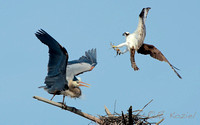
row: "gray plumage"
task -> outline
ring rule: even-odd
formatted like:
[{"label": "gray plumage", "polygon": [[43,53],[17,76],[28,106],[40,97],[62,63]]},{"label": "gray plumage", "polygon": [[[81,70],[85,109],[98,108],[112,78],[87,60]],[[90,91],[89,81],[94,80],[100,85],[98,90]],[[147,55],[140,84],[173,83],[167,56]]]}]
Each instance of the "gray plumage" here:
[{"label": "gray plumage", "polygon": [[92,66],[96,66],[97,65],[96,52],[96,48],[94,49],[92,49],[85,52],[85,56],[80,57],[78,60],[76,60],[68,61],[68,66],[71,65],[78,63],[88,63]]},{"label": "gray plumage", "polygon": [[74,77],[80,74],[85,72],[90,71],[97,65],[97,62],[96,49],[92,49],[87,51],[86,51],[84,56],[81,57],[77,60],[68,61],[67,70],[67,80],[69,81],[74,79]]}]

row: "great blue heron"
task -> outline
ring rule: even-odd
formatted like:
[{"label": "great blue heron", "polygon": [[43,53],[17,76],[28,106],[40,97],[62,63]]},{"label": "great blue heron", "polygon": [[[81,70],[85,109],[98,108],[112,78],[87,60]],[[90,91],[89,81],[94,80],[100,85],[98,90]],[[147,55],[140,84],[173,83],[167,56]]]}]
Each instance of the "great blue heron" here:
[{"label": "great blue heron", "polygon": [[[89,50],[85,52],[85,56],[83,56],[76,60],[68,61],[67,69],[66,78],[69,83],[74,82],[79,83],[79,86],[83,86],[88,87],[89,84],[82,82],[80,78],[78,77],[79,78],[75,77],[85,72],[90,71],[97,65],[96,53],[96,49],[93,49]],[[69,96],[73,98],[77,98],[81,96],[81,91],[79,87],[75,87],[71,86],[73,87],[69,87],[70,93],[69,91],[68,97]],[[72,92],[73,90],[73,93],[70,92]],[[86,85],[84,85],[85,83]],[[80,84],[81,83],[83,84]]]},{"label": "great blue heron", "polygon": [[[125,42],[118,45],[117,46],[111,45],[113,49],[117,51],[117,54],[123,54],[127,52],[128,50],[130,53],[130,57],[131,65],[134,70],[139,70],[135,62],[135,51],[136,51],[141,54],[147,55],[148,54],[152,57],[158,60],[167,62],[173,70],[177,75],[180,79],[181,77],[177,72],[175,69],[175,68],[178,69],[172,65],[161,52],[161,51],[156,48],[155,46],[143,43],[146,35],[146,30],[145,23],[147,16],[148,13],[151,8],[150,7],[144,8],[143,8],[140,14],[139,15],[139,21],[137,29],[132,33],[126,32],[122,33],[124,34],[122,35],[126,37],[126,41]],[[124,47],[122,46],[126,46],[126,48],[124,51],[120,51],[119,47]]]},{"label": "great blue heron", "polygon": [[38,88],[44,88],[48,93],[53,94],[53,98],[52,96],[51,100],[53,99],[55,95],[63,95],[63,105],[64,103],[65,96],[69,96],[73,98],[79,97],[81,95],[81,91],[79,87],[79,86],[83,86],[87,87],[89,86],[81,84],[80,80],[74,78],[74,80],[67,81],[67,77],[66,73],[67,71],[68,55],[67,50],[63,47],[52,37],[46,32],[45,31],[41,29],[35,33],[36,37],[43,43],[49,47],[49,54],[48,71],[45,81],[46,86],[42,86]]},{"label": "great blue heron", "polygon": [[[85,72],[90,71],[97,65],[96,50],[97,49],[93,49],[86,51],[84,56],[83,56],[76,60],[68,61],[67,70],[67,75],[66,77],[68,81],[73,80],[75,76],[76,76]],[[80,79],[75,79],[78,80]]]}]

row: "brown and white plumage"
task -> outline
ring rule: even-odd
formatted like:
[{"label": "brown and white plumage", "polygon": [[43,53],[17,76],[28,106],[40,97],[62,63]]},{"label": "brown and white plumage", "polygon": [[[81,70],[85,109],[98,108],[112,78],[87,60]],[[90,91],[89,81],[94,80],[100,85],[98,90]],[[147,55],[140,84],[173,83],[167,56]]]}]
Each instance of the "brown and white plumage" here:
[{"label": "brown and white plumage", "polygon": [[[120,44],[116,46],[112,45],[112,48],[117,51],[117,54],[123,54],[127,52],[128,50],[130,53],[130,57],[131,65],[134,70],[139,70],[139,69],[136,64],[135,59],[135,51],[136,51],[141,54],[147,55],[148,54],[152,57],[158,60],[167,62],[173,70],[177,75],[180,79],[181,77],[177,72],[174,67],[157,48],[152,45],[144,44],[144,40],[146,35],[146,30],[145,23],[147,16],[148,13],[150,9],[148,6],[147,8],[143,8],[140,14],[139,15],[139,21],[138,26],[134,33],[130,34],[129,32],[125,32],[123,35],[126,37],[126,42]],[[126,46],[126,48],[122,53],[121,50],[118,48],[125,46]]]},{"label": "brown and white plumage", "polygon": [[175,69],[175,68],[178,69],[172,65],[162,53],[162,52],[155,47],[155,46],[147,44],[143,44],[137,52],[141,54],[147,55],[148,54],[152,57],[160,61],[162,61],[167,62],[179,78],[182,78],[177,72]]}]

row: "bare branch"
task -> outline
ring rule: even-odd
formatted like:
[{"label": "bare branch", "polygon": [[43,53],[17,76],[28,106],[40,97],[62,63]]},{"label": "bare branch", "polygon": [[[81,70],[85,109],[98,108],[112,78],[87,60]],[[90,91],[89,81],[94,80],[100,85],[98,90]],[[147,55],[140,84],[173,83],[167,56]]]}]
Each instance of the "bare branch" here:
[{"label": "bare branch", "polygon": [[125,119],[123,111],[122,112],[122,116],[124,125],[128,125],[126,123],[126,119]]},{"label": "bare branch", "polygon": [[117,101],[115,99],[114,108],[114,114],[116,110],[116,103]]},{"label": "bare branch", "polygon": [[99,124],[103,123],[102,122],[101,120],[96,117],[83,112],[81,110],[74,108],[76,107],[72,107],[65,105],[64,105],[60,103],[55,102],[41,97],[35,96],[32,97],[40,101],[42,101],[49,104],[59,107],[65,110],[67,110],[78,115],[90,120],[91,120]]},{"label": "bare branch", "polygon": [[[32,97],[38,100],[58,107],[76,114],[92,121],[98,124],[103,125],[127,125],[139,125],[141,124],[146,125],[153,124],[158,125],[165,119],[163,119],[158,122],[150,123],[146,120],[153,118],[159,117],[163,115],[164,114],[160,114],[155,116],[147,117],[139,115],[140,112],[143,111],[144,108],[153,101],[154,100],[152,100],[144,106],[141,110],[137,110],[133,111],[131,105],[130,107],[127,114],[124,114],[122,110],[122,115],[118,114],[111,114],[109,110],[105,105],[105,111],[107,115],[108,116],[99,116],[99,118],[96,117],[83,112],[79,109],[74,108],[76,107],[71,107],[64,104],[52,101],[41,97],[36,96]],[[132,113],[135,112],[139,112],[136,115]]]},{"label": "bare branch", "polygon": [[163,120],[164,122],[164,118],[162,119],[157,123],[154,125],[159,125]]},{"label": "bare branch", "polygon": [[146,106],[150,104],[153,100],[153,99],[143,107],[136,115],[138,115],[143,111]]},{"label": "bare branch", "polygon": [[136,112],[143,111],[141,109],[139,110],[135,110],[131,112]]},{"label": "bare branch", "polygon": [[129,125],[133,125],[133,121],[132,112],[132,107],[131,105],[128,111],[129,117]]},{"label": "bare branch", "polygon": [[105,106],[104,106],[106,114],[110,117],[114,117],[113,116],[110,112],[108,108]]}]

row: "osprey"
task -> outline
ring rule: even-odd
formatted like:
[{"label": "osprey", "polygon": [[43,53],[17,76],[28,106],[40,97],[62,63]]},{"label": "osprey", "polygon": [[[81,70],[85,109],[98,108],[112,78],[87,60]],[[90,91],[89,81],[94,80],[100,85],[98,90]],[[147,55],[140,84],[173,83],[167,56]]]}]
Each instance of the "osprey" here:
[{"label": "osprey", "polygon": [[[124,34],[122,35],[126,37],[126,41],[125,42],[120,44],[116,46],[115,46],[111,44],[112,48],[117,51],[117,55],[123,54],[127,52],[128,50],[130,53],[130,59],[132,68],[136,71],[139,70],[139,69],[136,64],[135,59],[135,51],[136,51],[141,54],[147,55],[148,54],[152,57],[158,60],[167,62],[173,70],[177,75],[180,78],[182,78],[177,72],[175,69],[178,69],[172,65],[161,52],[161,51],[156,48],[155,46],[143,43],[146,35],[146,30],[145,23],[147,16],[148,13],[151,8],[150,7],[144,8],[143,8],[140,14],[139,15],[139,21],[137,29],[132,33],[126,32],[122,33]],[[124,47],[122,46],[126,46],[126,49],[123,51],[122,51],[118,48]]]}]

